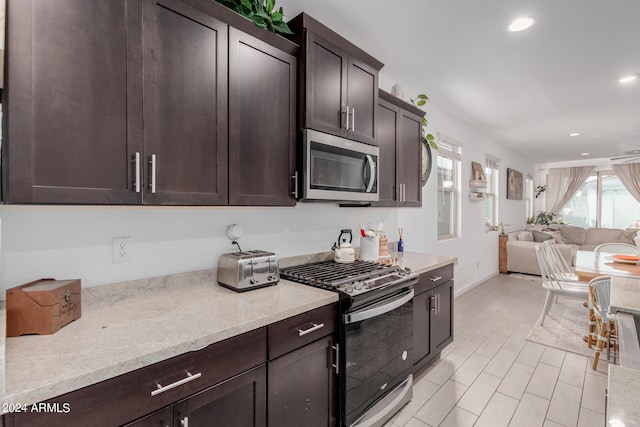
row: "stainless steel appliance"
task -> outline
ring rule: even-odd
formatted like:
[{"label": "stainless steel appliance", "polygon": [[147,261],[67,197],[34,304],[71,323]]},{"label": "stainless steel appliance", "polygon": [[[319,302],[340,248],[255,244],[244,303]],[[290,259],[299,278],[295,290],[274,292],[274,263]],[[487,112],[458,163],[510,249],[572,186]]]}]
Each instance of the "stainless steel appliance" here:
[{"label": "stainless steel appliance", "polygon": [[418,275],[406,269],[360,260],[350,264],[341,264],[329,261],[286,268],[281,271],[282,278],[338,292],[340,297],[340,310],[341,324],[337,350],[340,391],[339,419],[342,426],[382,426],[412,398],[413,377],[411,373],[413,362],[413,287],[418,281]]},{"label": "stainless steel appliance", "polygon": [[217,273],[218,283],[221,285],[237,291],[244,291],[252,289],[276,284],[279,280],[280,275],[277,256],[273,253],[259,250],[251,251],[240,251],[221,255],[218,261]]},{"label": "stainless steel appliance", "polygon": [[302,200],[366,201],[379,201],[378,184],[378,171],[379,151],[378,147],[339,137],[306,128],[303,132],[303,195]]}]

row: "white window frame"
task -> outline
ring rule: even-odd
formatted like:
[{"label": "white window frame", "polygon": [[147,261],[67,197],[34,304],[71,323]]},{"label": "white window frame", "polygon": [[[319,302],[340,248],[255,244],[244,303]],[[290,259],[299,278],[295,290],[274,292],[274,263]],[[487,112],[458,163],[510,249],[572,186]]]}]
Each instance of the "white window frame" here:
[{"label": "white window frame", "polygon": [[534,209],[535,190],[534,189],[534,178],[531,174],[527,174],[525,180],[525,217],[527,220],[535,216]]},{"label": "white window frame", "polygon": [[[451,187],[442,187],[438,182],[438,197],[442,193],[447,192],[454,193],[453,199],[454,203],[452,216],[454,222],[451,227],[453,234],[441,235],[437,234],[438,241],[450,240],[460,237],[461,196],[460,185],[461,179],[460,174],[462,155],[462,143],[451,138],[441,133],[438,133],[438,156],[449,159],[453,162],[452,173],[453,183]],[[436,203],[439,211],[440,203]],[[439,219],[440,213],[438,210],[437,216]]]},{"label": "white window frame", "polygon": [[499,171],[500,159],[489,154],[485,154],[485,174],[490,177],[487,181],[487,189],[485,197],[485,213],[488,206],[491,210],[491,218],[485,218],[487,227],[497,226],[500,222],[499,217]]}]

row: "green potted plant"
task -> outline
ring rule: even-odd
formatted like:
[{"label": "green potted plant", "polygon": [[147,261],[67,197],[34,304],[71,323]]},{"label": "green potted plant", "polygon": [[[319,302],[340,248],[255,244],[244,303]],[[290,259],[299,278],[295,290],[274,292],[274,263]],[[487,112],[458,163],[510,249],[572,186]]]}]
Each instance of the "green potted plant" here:
[{"label": "green potted plant", "polygon": [[283,34],[293,34],[289,27],[283,19],[283,8],[275,9],[275,0],[217,0],[218,2],[251,20],[258,26],[273,32]]},{"label": "green potted plant", "polygon": [[[422,118],[422,133],[423,137],[433,149],[438,149],[437,143],[435,141],[435,137],[431,133],[427,133],[426,128],[428,126],[428,122],[425,114]],[[410,98],[410,101],[414,106],[421,107],[425,105],[429,98],[426,94],[420,94],[416,96],[416,99]]]}]

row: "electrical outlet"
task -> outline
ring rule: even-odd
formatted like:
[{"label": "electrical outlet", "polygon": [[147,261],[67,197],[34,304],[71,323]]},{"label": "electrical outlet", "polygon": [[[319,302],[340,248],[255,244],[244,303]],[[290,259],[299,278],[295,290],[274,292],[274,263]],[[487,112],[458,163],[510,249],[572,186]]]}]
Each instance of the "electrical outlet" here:
[{"label": "electrical outlet", "polygon": [[113,263],[128,263],[133,261],[131,242],[131,237],[117,237],[112,239],[112,255]]}]

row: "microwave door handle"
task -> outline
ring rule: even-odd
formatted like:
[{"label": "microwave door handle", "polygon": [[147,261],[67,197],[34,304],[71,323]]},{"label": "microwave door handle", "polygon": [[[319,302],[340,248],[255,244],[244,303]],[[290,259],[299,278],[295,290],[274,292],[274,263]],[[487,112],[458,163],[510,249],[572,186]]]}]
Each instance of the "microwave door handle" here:
[{"label": "microwave door handle", "polygon": [[366,188],[366,193],[372,192],[371,191],[375,182],[376,168],[375,164],[371,155],[366,155],[367,163],[369,165],[370,173],[371,171],[369,181]]}]

